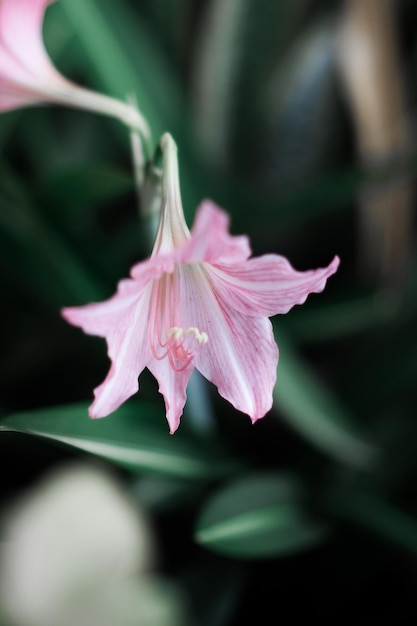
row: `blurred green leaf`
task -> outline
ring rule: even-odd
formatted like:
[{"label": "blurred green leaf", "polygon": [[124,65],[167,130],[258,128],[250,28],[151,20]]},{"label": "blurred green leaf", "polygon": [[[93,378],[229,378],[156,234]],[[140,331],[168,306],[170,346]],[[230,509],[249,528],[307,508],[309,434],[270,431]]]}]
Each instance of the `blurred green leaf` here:
[{"label": "blurred green leaf", "polygon": [[10,250],[16,260],[16,265],[12,270],[19,273],[22,286],[43,296],[47,300],[56,304],[71,296],[84,301],[100,299],[102,292],[96,279],[82,263],[66,241],[62,239],[51,223],[45,220],[29,195],[21,178],[2,162],[2,175],[0,183],[0,237],[5,237],[6,245],[0,252]]},{"label": "blurred green leaf", "polygon": [[90,63],[103,87],[107,92],[124,100],[130,93],[136,96],[139,108],[149,123],[156,141],[168,127],[174,133],[178,124],[181,111],[181,98],[178,86],[173,78],[172,68],[169,68],[155,41],[141,20],[139,15],[130,8],[128,3],[121,0],[117,2],[102,0],[98,4],[92,0],[67,0],[62,2],[62,8],[81,42]]},{"label": "blurred green leaf", "polygon": [[412,552],[417,553],[417,519],[410,516],[376,494],[368,493],[354,489],[338,489],[336,493],[332,494],[328,501],[328,506],[331,512],[339,517],[364,528],[372,533],[390,541]]},{"label": "blurred green leaf", "polygon": [[[309,342],[330,341],[334,339],[357,334],[365,334],[378,336],[382,332],[385,336],[388,329],[394,325],[396,329],[395,336],[397,342],[398,332],[407,322],[412,326],[417,306],[417,273],[416,258],[409,266],[409,275],[402,285],[398,285],[399,289],[374,289],[365,293],[359,289],[354,292],[350,289],[344,293],[336,300],[327,304],[312,304],[306,309],[294,309],[289,316],[285,318],[285,326],[298,341]],[[411,340],[409,329],[406,325],[403,331]]]},{"label": "blurred green leaf", "polygon": [[320,382],[304,361],[300,358],[287,336],[284,340],[276,329],[276,338],[280,351],[280,360],[278,368],[278,381],[274,390],[274,403],[280,414],[287,423],[310,443],[340,462],[359,467],[370,467],[377,459],[377,450],[369,443],[365,439],[356,426],[354,421],[348,412],[326,386]]},{"label": "blurred green leaf", "polygon": [[21,116],[20,110],[13,110],[6,113],[2,113],[0,121],[0,148],[3,153],[3,151],[5,146],[9,140],[12,135],[14,130],[17,126],[20,120]]},{"label": "blurred green leaf", "polygon": [[45,183],[46,190],[59,198],[61,204],[65,202],[69,204],[83,202],[83,210],[91,209],[91,205],[106,200],[116,199],[121,194],[134,191],[134,178],[122,170],[103,164],[84,164],[78,166],[62,169],[52,175]]},{"label": "blurred green leaf", "polygon": [[266,472],[247,476],[222,488],[213,494],[203,507],[197,519],[195,534],[196,541],[208,548],[225,555],[243,558],[262,558],[282,556],[310,548],[320,542],[325,534],[324,527],[310,519],[303,505],[303,491],[298,481],[292,475],[284,475],[277,472]]},{"label": "blurred green leaf", "polygon": [[202,486],[200,482],[192,482],[187,479],[162,476],[141,476],[137,480],[131,487],[131,491],[140,504],[153,511],[158,512],[178,512],[186,508],[190,507],[201,494]]},{"label": "blurred green leaf", "polygon": [[[285,325],[298,340],[312,342],[327,341],[337,338],[372,331],[380,332],[381,327],[393,322],[400,312],[402,299],[398,299],[398,294],[382,291],[377,291],[361,295],[351,294],[332,303],[324,306],[311,306],[306,310],[295,310],[285,321]],[[408,302],[407,310],[412,313],[412,309]]]},{"label": "blurred green leaf", "polygon": [[145,253],[143,242],[143,230],[138,220],[133,178],[118,167],[107,166],[101,163],[90,163],[82,167],[66,166],[44,178],[37,189],[39,202],[46,219],[50,221],[60,233],[62,237],[76,249],[79,261],[106,286],[107,291],[103,291],[102,297],[108,296],[122,276],[126,276],[132,263],[141,259]]},{"label": "blurred green leaf", "polygon": [[[193,56],[191,89],[193,93],[196,113],[197,133],[205,159],[209,158],[216,170],[221,171],[226,165],[230,171],[234,157],[233,153],[237,143],[242,154],[250,159],[254,153],[248,149],[248,139],[252,140],[260,132],[251,114],[264,105],[267,99],[258,97],[265,74],[286,38],[305,10],[309,0],[300,0],[296,3],[286,2],[272,2],[261,0],[212,0],[204,6],[197,33],[197,42]],[[275,28],[268,28],[272,22]]]},{"label": "blurred green leaf", "polygon": [[183,55],[188,53],[187,41],[189,34],[188,29],[191,25],[192,13],[194,9],[193,3],[188,0],[143,0],[141,8],[144,12],[151,23],[154,30],[164,42],[169,53],[174,53],[175,57],[182,60]]},{"label": "blurred green leaf", "polygon": [[0,419],[0,430],[24,433],[49,439],[106,459],[132,471],[186,479],[192,481],[208,480],[228,475],[239,469],[240,465],[223,447],[212,442],[208,448],[206,441],[192,437],[179,431],[174,436],[170,436],[162,408],[156,404],[144,401],[131,402],[124,405],[113,414],[101,420],[88,419],[87,404],[66,405],[13,414]]},{"label": "blurred green leaf", "polygon": [[251,0],[213,0],[207,5],[205,17],[202,21],[199,42],[194,61],[193,76],[197,115],[198,135],[204,146],[204,151],[220,169],[230,158],[230,145],[236,85],[244,43],[242,39],[242,29]]},{"label": "blurred green leaf", "polygon": [[199,626],[230,626],[234,620],[234,615],[241,599],[250,584],[250,563],[244,563],[236,560],[219,558],[210,552],[198,550],[198,558],[188,560],[181,557],[182,565],[182,583],[188,590],[188,597],[194,613],[198,618],[193,622]]}]

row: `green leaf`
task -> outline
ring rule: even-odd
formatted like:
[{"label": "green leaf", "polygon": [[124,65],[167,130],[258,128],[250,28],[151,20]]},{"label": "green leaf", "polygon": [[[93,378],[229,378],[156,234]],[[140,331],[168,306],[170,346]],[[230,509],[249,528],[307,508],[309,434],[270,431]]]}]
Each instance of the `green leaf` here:
[{"label": "green leaf", "polygon": [[62,9],[80,40],[88,61],[103,88],[110,94],[125,100],[130,93],[136,96],[140,110],[147,120],[157,140],[168,126],[173,133],[182,109],[179,89],[167,64],[153,38],[140,20],[138,12],[130,9],[128,3],[120,0],[116,3],[103,0],[99,3],[92,0],[67,0],[62,3]]},{"label": "green leaf", "polygon": [[204,487],[198,482],[176,477],[175,478],[163,476],[140,476],[132,486],[131,491],[140,504],[150,510],[157,512],[173,512],[177,513],[192,506],[197,499],[201,497],[201,491]]},{"label": "green leaf", "polygon": [[397,508],[377,495],[353,489],[341,489],[329,499],[329,507],[332,513],[357,525],[412,552],[417,553],[417,520]]},{"label": "green leaf", "polygon": [[212,442],[209,448],[204,441],[190,436],[180,430],[173,436],[169,434],[162,406],[144,401],[131,401],[122,406],[119,410],[104,419],[94,420],[88,418],[87,404],[79,404],[39,409],[32,411],[13,414],[0,419],[0,430],[29,434],[41,437],[70,446],[105,459],[132,471],[195,480],[207,480],[221,477],[237,470],[241,466],[225,449]]},{"label": "green leaf", "polygon": [[310,369],[307,364],[300,359],[288,338],[283,338],[276,331],[276,339],[280,349],[280,358],[277,383],[274,390],[274,403],[283,419],[310,443],[340,462],[359,467],[368,467],[377,460],[377,450],[369,443],[365,439],[355,424],[354,420],[325,385],[320,382]]},{"label": "green leaf", "polygon": [[225,555],[252,559],[282,556],[312,547],[323,539],[325,531],[324,527],[310,519],[303,505],[303,491],[299,482],[292,475],[283,475],[277,472],[264,472],[250,475],[223,488],[214,494],[204,506],[197,520],[195,535],[196,541],[210,549]]},{"label": "green leaf", "polygon": [[242,29],[249,4],[248,0],[213,0],[209,5],[201,27],[200,44],[196,51],[196,58],[194,62],[194,76],[197,114],[199,121],[199,134],[204,147],[212,160],[220,165],[224,165],[230,151],[231,127],[233,119],[233,98],[236,87],[240,58],[244,45]]},{"label": "green leaf", "polygon": [[[349,294],[337,301],[324,306],[310,306],[307,311],[301,309],[293,312],[290,317],[285,320],[285,324],[296,338],[301,341],[315,343],[371,331],[378,332],[385,326],[394,321],[402,313],[400,300],[393,294],[377,291],[364,294]],[[407,302],[407,313],[412,312],[411,302]]]},{"label": "green leaf", "polygon": [[308,0],[300,0],[296,3],[283,1],[272,3],[267,0],[213,0],[204,7],[198,33],[198,44],[195,49],[192,61],[192,87],[198,124],[199,142],[201,140],[205,161],[208,157],[218,171],[224,170],[224,166],[231,167],[233,159],[232,153],[238,144],[242,150],[238,158],[247,153],[248,145],[258,139],[259,129],[254,112],[263,106],[268,98],[258,98],[266,70],[275,58],[282,58],[279,50],[295,24],[305,11]]},{"label": "green leaf", "polygon": [[43,183],[46,191],[57,196],[60,200],[60,204],[73,205],[82,203],[82,210],[94,204],[112,199],[116,199],[123,194],[134,191],[133,177],[121,170],[101,163],[75,165],[55,172]]},{"label": "green leaf", "polygon": [[[21,178],[9,167],[2,163],[2,177],[0,183],[0,238],[4,237],[6,246],[11,243],[10,248],[15,254],[17,269],[20,274],[23,286],[37,294],[42,293],[45,299],[50,301],[55,305],[72,296],[82,301],[97,300],[102,296],[102,290],[98,280],[82,263],[70,246],[55,229],[52,223],[47,221],[29,195]],[[2,253],[0,250],[0,262]]]},{"label": "green leaf", "polygon": [[4,111],[1,116],[0,123],[0,148],[2,152],[13,134],[14,129],[16,128],[20,120],[21,114],[21,110],[14,110],[6,113]]}]

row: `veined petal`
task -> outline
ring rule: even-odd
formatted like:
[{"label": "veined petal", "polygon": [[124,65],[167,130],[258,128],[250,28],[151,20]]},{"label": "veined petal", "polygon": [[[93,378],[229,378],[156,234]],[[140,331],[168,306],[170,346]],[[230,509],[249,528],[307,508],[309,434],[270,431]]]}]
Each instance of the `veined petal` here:
[{"label": "veined petal", "polygon": [[130,273],[131,277],[135,279],[135,283],[139,281],[144,284],[151,278],[159,278],[164,272],[169,274],[174,271],[175,259],[172,253],[167,253],[165,254],[159,254],[144,261],[142,261],[136,264],[131,268]]},{"label": "veined petal", "polygon": [[194,365],[192,362],[181,371],[177,371],[172,368],[170,364],[169,360],[166,356],[165,358],[158,360],[154,358],[150,360],[147,366],[150,371],[158,382],[159,388],[159,392],[163,395],[166,409],[166,416],[169,426],[171,435],[177,430],[186,400],[186,387],[190,377],[194,369]]},{"label": "veined petal", "polygon": [[199,317],[194,314],[194,308],[189,304],[195,297],[192,266],[176,266],[172,274],[166,274],[153,283],[149,316],[149,329],[152,357],[147,366],[159,383],[159,390],[165,399],[166,415],[172,435],[178,428],[186,399],[186,386],[195,366],[194,362],[196,354],[205,342],[205,337],[196,326]]},{"label": "veined petal", "polygon": [[107,335],[108,354],[112,362],[111,368],[104,382],[94,390],[95,399],[89,410],[90,417],[97,418],[104,417],[117,409],[121,404],[139,390],[138,376],[150,360],[148,321],[150,294],[150,289],[146,289],[136,303],[128,325],[122,328],[114,327],[113,332]]},{"label": "veined petal", "polygon": [[271,322],[266,318],[253,318],[249,326],[247,320],[225,304],[223,310],[217,315],[215,334],[209,338],[204,354],[198,355],[196,359],[196,366],[203,375],[217,387],[220,395],[227,400],[237,409],[248,415],[253,422],[265,415],[272,407],[272,393],[276,380],[276,370],[278,362],[278,349],[274,340]]},{"label": "veined petal", "polygon": [[324,289],[327,279],[336,272],[339,265],[339,258],[335,257],[328,267],[314,270],[298,271],[293,268],[286,258],[278,255],[271,254],[251,259],[241,264],[228,264],[210,266],[209,275],[214,291],[221,300],[227,303],[237,311],[249,316],[269,316],[286,313],[295,305],[304,303],[310,293],[319,293]]},{"label": "veined petal", "polygon": [[123,280],[119,284],[117,293],[107,300],[99,303],[94,303],[78,307],[66,307],[61,310],[62,316],[70,323],[75,326],[82,328],[85,333],[96,336],[105,337],[116,328],[129,326],[135,313],[135,308],[141,294],[134,282],[129,280]]},{"label": "veined petal", "polygon": [[253,422],[263,417],[272,405],[272,392],[276,379],[276,371],[278,359],[278,350],[273,336],[271,322],[266,318],[248,318],[217,297],[211,286],[205,265],[182,267],[181,296],[182,309],[181,318],[186,326],[194,326],[206,334],[208,339],[196,353],[194,361],[196,367],[206,378],[217,386],[219,393],[237,409],[249,415]]},{"label": "veined petal", "polygon": [[104,337],[118,328],[127,328],[132,322],[137,304],[143,295],[143,291],[153,279],[158,279],[164,272],[173,271],[174,263],[169,259],[156,258],[137,263],[130,272],[134,279],[126,279],[119,281],[116,293],[110,298],[102,302],[89,304],[84,306],[63,308],[60,313],[68,322],[83,329],[88,334]]},{"label": "veined petal", "polygon": [[165,132],[160,141],[160,145],[163,155],[162,195],[159,222],[152,253],[152,257],[169,254],[176,247],[180,246],[185,242],[190,239],[190,232],[186,223],[183,210],[179,185],[179,175],[177,151],[177,147],[170,134]]},{"label": "veined petal", "polygon": [[249,239],[244,235],[236,236],[229,234],[229,216],[213,202],[205,199],[198,207],[191,233],[192,239],[183,246],[181,257],[181,261],[189,263],[198,262],[214,263],[219,262],[237,263],[247,260],[251,253]]}]

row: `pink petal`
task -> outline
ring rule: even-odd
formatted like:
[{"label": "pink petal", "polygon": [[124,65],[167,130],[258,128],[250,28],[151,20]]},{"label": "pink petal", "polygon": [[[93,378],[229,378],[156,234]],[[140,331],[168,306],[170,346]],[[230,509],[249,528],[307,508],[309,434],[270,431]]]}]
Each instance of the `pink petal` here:
[{"label": "pink petal", "polygon": [[121,329],[115,327],[112,333],[107,336],[108,353],[112,363],[109,373],[103,383],[94,390],[95,399],[89,410],[90,417],[96,418],[104,417],[117,409],[125,401],[139,390],[138,377],[150,359],[150,351],[148,327],[148,319],[150,292],[148,288],[136,303],[134,312],[129,320],[129,324]]},{"label": "pink petal", "polygon": [[104,382],[94,390],[95,400],[90,408],[90,416],[96,418],[105,416],[117,409],[125,400],[138,391],[138,377],[151,358],[149,330],[148,326],[151,289],[150,278],[151,272],[148,271],[142,281],[127,279],[119,282],[117,293],[105,302],[79,307],[66,308],[62,310],[63,317],[72,324],[80,327],[89,334],[105,337],[108,345],[108,354],[112,362],[111,368]]},{"label": "pink petal", "polygon": [[113,350],[114,358],[110,369],[103,383],[94,389],[94,393],[95,399],[89,409],[89,415],[93,418],[103,418],[119,408],[126,400],[137,392],[139,388],[138,378],[139,372],[137,368],[140,364],[136,353],[130,345],[131,333],[124,333],[123,336],[115,337],[111,337],[108,341],[113,342],[119,346],[119,351]]},{"label": "pink petal", "polygon": [[147,366],[150,371],[157,380],[159,385],[159,392],[164,396],[166,411],[166,416],[170,429],[171,435],[177,430],[186,400],[186,387],[194,368],[193,362],[182,371],[174,371],[169,362],[168,358],[164,358],[160,360],[154,358],[149,361]]},{"label": "pink petal", "polygon": [[165,272],[173,272],[173,263],[170,257],[166,260],[157,257],[139,263],[132,267],[131,274],[135,279],[126,279],[119,281],[116,293],[110,298],[102,302],[76,307],[66,307],[61,310],[61,314],[69,323],[81,328],[88,334],[104,337],[121,327],[127,328],[135,314],[136,307],[143,296],[143,292],[146,287],[153,279],[157,279]]},{"label": "pink petal", "polygon": [[237,409],[248,415],[253,422],[265,415],[272,407],[272,393],[276,380],[276,372],[278,361],[278,349],[274,340],[271,322],[266,318],[253,318],[249,321],[224,304],[223,311],[219,311],[216,322],[216,334],[210,336],[203,354],[199,355],[196,360],[196,366],[203,375],[217,387],[220,395],[227,400]]},{"label": "pink petal", "polygon": [[[17,64],[30,76],[45,80],[55,79],[59,75],[53,67],[44,47],[42,35],[42,27],[44,12],[52,0],[2,0],[0,7],[0,46],[3,51],[8,54],[9,62],[4,64],[5,56],[2,55],[1,71],[0,75],[12,78]],[[15,76],[15,80],[19,80],[21,76]]]},{"label": "pink petal", "polygon": [[182,267],[181,288],[181,318],[184,327],[194,326],[208,335],[208,340],[197,353],[194,361],[197,368],[206,378],[217,386],[219,393],[237,409],[249,415],[253,421],[263,417],[272,405],[272,391],[275,383],[278,358],[278,350],[273,336],[271,323],[267,318],[249,319],[217,297],[213,291],[209,281],[207,266]]},{"label": "pink petal", "polygon": [[25,106],[36,104],[40,101],[36,98],[32,98],[27,94],[18,95],[17,93],[8,93],[7,91],[3,91],[1,85],[1,77],[0,80],[0,111],[6,111]]},{"label": "pink petal", "polygon": [[45,9],[54,0],[0,0],[0,111],[51,101],[113,114],[117,114],[113,101],[99,95],[77,87],[63,77],[54,67],[44,47],[42,35],[42,26]]},{"label": "pink petal", "polygon": [[115,295],[105,301],[78,307],[66,307],[61,310],[62,316],[70,323],[75,326],[82,328],[85,333],[97,336],[104,337],[116,329],[121,327],[126,328],[131,324],[134,317],[136,307],[142,295],[142,291],[135,281],[127,279],[120,281]]},{"label": "pink petal", "polygon": [[137,284],[138,280],[142,284],[144,284],[152,278],[159,278],[164,272],[169,274],[173,272],[174,268],[175,259],[172,253],[168,254],[161,254],[136,264],[130,269],[130,274]]},{"label": "pink petal", "polygon": [[235,264],[220,264],[210,267],[209,274],[213,288],[219,299],[227,303],[237,311],[249,316],[269,316],[286,313],[295,305],[304,303],[310,293],[319,293],[324,289],[328,277],[335,273],[339,265],[339,258],[335,257],[328,267],[314,270],[302,271],[296,271],[284,257],[271,254],[251,259],[239,265]]},{"label": "pink petal", "polygon": [[24,99],[25,94],[28,94],[27,86],[33,84],[34,80],[31,74],[23,67],[20,64],[10,52],[1,45],[1,39],[0,42],[0,90],[7,93],[8,92],[13,93],[17,91],[20,97]]},{"label": "pink petal", "polygon": [[205,200],[199,205],[191,233],[192,238],[183,248],[184,252],[181,257],[181,261],[190,263],[204,261],[209,263],[225,261],[232,263],[238,263],[244,261],[250,256],[251,252],[249,240],[246,236],[238,236],[230,235],[229,230],[229,216],[222,210],[209,200]]},{"label": "pink petal", "polygon": [[[165,276],[161,283],[154,281],[151,308],[149,312],[149,331],[153,348],[153,354],[147,366],[159,383],[159,390],[165,401],[167,419],[171,435],[177,430],[186,400],[186,386],[195,366],[191,354],[195,347],[192,339],[183,337],[175,341],[169,339],[169,331],[175,327],[181,326],[183,332],[191,326],[196,326],[192,308],[188,303],[195,297],[192,269],[186,266],[177,266],[174,273],[170,276]],[[198,349],[198,341],[194,342]]]}]

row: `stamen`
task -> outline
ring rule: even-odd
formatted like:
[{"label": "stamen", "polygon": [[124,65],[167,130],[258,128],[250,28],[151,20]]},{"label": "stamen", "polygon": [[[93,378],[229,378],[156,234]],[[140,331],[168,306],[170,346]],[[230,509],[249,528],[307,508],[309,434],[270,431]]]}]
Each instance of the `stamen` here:
[{"label": "stamen", "polygon": [[172,337],[173,335],[174,340],[178,340],[182,337],[186,337],[191,334],[193,335],[196,340],[199,344],[204,344],[208,342],[208,337],[207,333],[203,331],[201,333],[197,327],[190,327],[185,330],[181,327],[175,326],[169,329],[167,333],[167,337]]},{"label": "stamen", "polygon": [[[171,367],[178,372],[182,371],[191,363],[195,356],[197,351],[201,345],[208,342],[208,336],[206,332],[202,332],[196,327],[190,327],[186,329],[178,326],[172,326],[167,332],[167,351],[164,356],[168,357]],[[198,345],[193,342],[194,339]]]},{"label": "stamen", "polygon": [[184,336],[186,336],[190,334],[194,334],[195,339],[197,340],[199,344],[204,344],[208,342],[208,334],[203,331],[201,333],[197,327],[190,327],[183,332]]},{"label": "stamen", "polygon": [[180,372],[190,365],[202,345],[207,343],[209,338],[207,333],[194,326],[185,328],[178,325],[180,318],[177,300],[179,289],[178,281],[179,279],[178,272],[174,270],[173,274],[165,274],[154,283],[151,297],[150,316],[150,345],[153,356],[158,360],[167,358],[173,370]]},{"label": "stamen", "polygon": [[167,336],[170,337],[173,335],[175,340],[177,340],[181,337],[183,333],[183,329],[181,327],[173,326],[175,327],[170,328],[167,333]]}]

